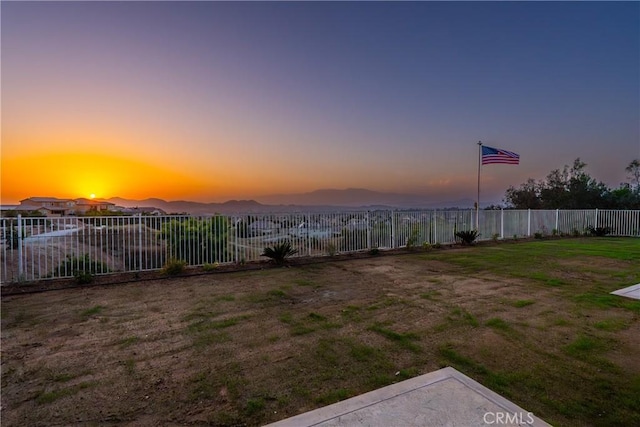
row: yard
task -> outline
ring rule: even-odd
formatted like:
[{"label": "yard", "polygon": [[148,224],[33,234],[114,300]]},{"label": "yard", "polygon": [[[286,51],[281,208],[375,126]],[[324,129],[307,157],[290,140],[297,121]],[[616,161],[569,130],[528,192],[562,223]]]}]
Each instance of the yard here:
[{"label": "yard", "polygon": [[400,254],[260,270],[170,278],[2,297],[2,425],[23,425],[262,425],[450,365],[553,425],[640,425],[640,302],[608,293],[640,282],[640,238],[569,238],[565,239],[482,244],[471,248],[416,250]]}]

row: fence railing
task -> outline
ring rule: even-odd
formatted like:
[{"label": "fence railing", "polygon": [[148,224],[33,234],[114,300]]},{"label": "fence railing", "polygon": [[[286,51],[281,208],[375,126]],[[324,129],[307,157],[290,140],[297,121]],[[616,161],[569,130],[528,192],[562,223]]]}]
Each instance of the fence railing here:
[{"label": "fence railing", "polygon": [[412,246],[455,243],[455,232],[474,229],[477,221],[480,240],[517,238],[537,235],[567,234],[581,235],[590,227],[609,227],[610,235],[640,237],[640,210],[481,210],[476,220],[476,212],[471,210],[460,211],[436,210],[405,211],[377,210],[371,211],[323,213],[239,214],[203,217],[185,216],[46,217],[0,218],[0,284],[72,277],[82,274],[100,275],[118,272],[138,272],[161,269],[171,259],[183,260],[192,265],[243,263],[260,259],[264,248],[288,239],[298,251],[297,256],[324,256],[370,250],[374,248],[391,249]]}]

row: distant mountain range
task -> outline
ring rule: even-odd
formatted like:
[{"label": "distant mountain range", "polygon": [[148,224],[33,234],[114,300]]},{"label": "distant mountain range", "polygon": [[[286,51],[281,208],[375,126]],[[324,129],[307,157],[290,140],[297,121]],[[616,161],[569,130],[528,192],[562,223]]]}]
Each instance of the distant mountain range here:
[{"label": "distant mountain range", "polygon": [[410,208],[427,208],[459,206],[469,207],[473,205],[473,201],[466,199],[443,201],[434,201],[425,196],[419,195],[380,192],[359,188],[350,188],[346,189],[321,189],[306,193],[276,195],[256,197],[257,201],[264,204],[277,205],[285,205],[290,204],[306,206],[330,206],[353,207],[367,207],[376,206]]},{"label": "distant mountain range", "polygon": [[142,207],[152,207],[161,209],[167,213],[209,214],[220,213],[249,212],[255,212],[274,211],[268,206],[263,205],[253,200],[232,200],[222,203],[205,203],[189,201],[168,201],[157,198],[151,198],[140,200],[135,200],[116,197],[105,200],[117,205],[129,208]]},{"label": "distant mountain range", "polygon": [[211,214],[215,213],[278,212],[310,210],[321,211],[331,210],[380,209],[401,208],[405,209],[418,208],[471,208],[475,202],[469,199],[463,199],[444,201],[433,201],[424,196],[405,194],[379,192],[365,189],[322,189],[306,193],[261,196],[251,200],[232,200],[222,203],[207,203],[188,201],[168,201],[156,198],[150,198],[142,200],[132,200],[117,197],[106,199],[110,202],[123,207],[153,207],[161,209],[168,213]]}]

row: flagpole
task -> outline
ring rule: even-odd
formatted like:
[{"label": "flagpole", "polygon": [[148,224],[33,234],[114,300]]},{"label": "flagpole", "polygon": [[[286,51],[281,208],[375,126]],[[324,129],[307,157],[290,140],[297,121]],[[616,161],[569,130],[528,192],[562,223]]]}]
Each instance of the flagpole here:
[{"label": "flagpole", "polygon": [[478,230],[479,226],[479,212],[480,192],[480,178],[481,164],[481,160],[482,154],[481,156],[482,148],[482,142],[480,141],[476,144],[478,144],[478,173],[477,190],[476,213],[476,230]]}]

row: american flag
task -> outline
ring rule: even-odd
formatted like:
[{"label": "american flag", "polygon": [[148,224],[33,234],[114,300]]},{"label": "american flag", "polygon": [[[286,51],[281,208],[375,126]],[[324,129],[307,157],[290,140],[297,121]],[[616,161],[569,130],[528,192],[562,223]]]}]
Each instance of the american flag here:
[{"label": "american flag", "polygon": [[482,146],[482,164],[519,164],[519,155],[513,152],[501,149],[494,148],[486,146]]}]

